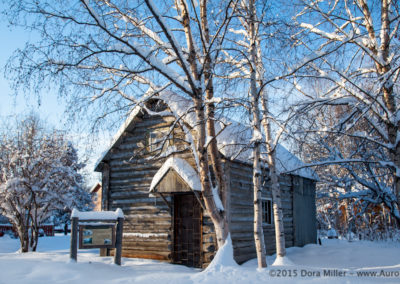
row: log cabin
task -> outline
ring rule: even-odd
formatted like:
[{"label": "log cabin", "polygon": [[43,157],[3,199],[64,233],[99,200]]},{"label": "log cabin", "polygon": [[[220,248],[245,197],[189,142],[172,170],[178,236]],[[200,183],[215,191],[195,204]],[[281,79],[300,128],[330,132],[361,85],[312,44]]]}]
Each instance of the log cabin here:
[{"label": "log cabin", "polygon": [[[194,267],[205,268],[211,262],[217,249],[217,245],[213,225],[202,203],[199,177],[197,173],[196,158],[191,150],[195,128],[195,121],[191,101],[171,92],[164,92],[135,107],[117,133],[110,146],[104,153],[96,164],[95,171],[102,172],[102,210],[122,209],[125,215],[123,242],[123,257],[130,257],[156,259]],[[221,116],[216,124],[218,146],[223,163],[227,192],[220,194],[221,203],[227,211],[235,261],[242,263],[256,257],[253,230],[253,199],[251,149],[248,145],[252,135],[250,128]],[[289,167],[296,168],[302,165],[301,161],[279,144],[277,148],[278,167],[280,175],[286,246],[302,246],[309,243],[316,243],[315,191],[316,174],[305,168],[285,174]],[[272,197],[268,175],[268,168],[264,166],[263,175],[262,205],[263,211],[263,226],[267,253],[271,254],[275,252],[275,237],[272,210]]]}]

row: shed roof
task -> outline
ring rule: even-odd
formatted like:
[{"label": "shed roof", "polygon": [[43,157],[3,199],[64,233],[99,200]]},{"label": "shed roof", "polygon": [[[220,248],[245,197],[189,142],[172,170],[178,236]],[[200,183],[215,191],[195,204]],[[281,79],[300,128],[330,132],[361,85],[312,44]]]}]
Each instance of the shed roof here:
[{"label": "shed roof", "polygon": [[93,185],[93,186],[90,190],[89,192],[92,193],[94,193],[98,191],[101,187],[101,183],[99,182],[97,182],[97,183]]},{"label": "shed roof", "polygon": [[[253,135],[251,127],[224,117],[220,117],[215,125],[217,135],[217,142],[220,152],[227,158],[247,163],[250,163],[252,159],[252,150],[250,146],[250,141]],[[196,124],[196,118],[192,101],[173,92],[169,91],[162,91],[155,97],[164,101],[172,112],[175,117],[179,117],[187,124],[194,128]],[[301,160],[279,143],[276,148],[277,169],[279,173],[290,172],[293,174],[314,180],[318,180],[318,177],[312,169],[306,168],[300,168],[305,165]],[[135,119],[143,108],[145,100],[151,98],[149,95],[143,102],[134,107],[127,119],[122,125],[114,137],[110,145],[102,155],[96,164],[95,170],[100,172],[100,163],[107,160],[109,157],[110,150],[120,144],[124,131],[132,128],[135,123]],[[167,113],[163,112],[164,116]]]}]

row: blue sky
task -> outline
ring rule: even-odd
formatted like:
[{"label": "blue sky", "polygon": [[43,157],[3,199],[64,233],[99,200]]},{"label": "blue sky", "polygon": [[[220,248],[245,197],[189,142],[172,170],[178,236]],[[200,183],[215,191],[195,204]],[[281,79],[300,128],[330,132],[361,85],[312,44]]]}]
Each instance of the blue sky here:
[{"label": "blue sky", "polygon": [[[65,129],[64,123],[65,119],[64,111],[65,109],[65,102],[61,100],[57,99],[57,95],[55,92],[41,93],[40,106],[37,97],[33,91],[19,94],[15,96],[13,91],[10,86],[10,82],[4,78],[4,67],[10,57],[16,49],[23,48],[26,42],[34,36],[30,32],[20,28],[16,28],[10,29],[4,20],[0,20],[0,37],[2,40],[0,47],[0,119],[8,116],[23,115],[33,110],[39,113],[40,117],[50,125],[60,129]],[[93,172],[94,163],[98,158],[100,154],[108,143],[108,137],[101,139],[103,145],[99,145],[97,150],[90,154],[88,164],[85,172],[89,174],[88,186],[98,180],[99,176]],[[74,135],[74,133],[70,133],[72,138],[78,146],[79,152],[82,157],[86,150],[85,145],[82,145],[79,135]]]},{"label": "blue sky", "polygon": [[65,105],[63,101],[57,100],[57,97],[55,93],[51,93],[41,94],[41,102],[39,106],[37,97],[31,91],[24,94],[19,94],[16,98],[13,94],[13,91],[10,87],[10,82],[4,78],[4,67],[10,57],[16,49],[23,48],[26,42],[34,36],[28,31],[18,28],[10,29],[5,21],[1,19],[0,24],[0,37],[2,41],[0,48],[0,117],[26,113],[31,110],[35,110],[40,114],[41,118],[47,121],[52,125],[58,128],[62,127],[63,112],[64,112]]}]

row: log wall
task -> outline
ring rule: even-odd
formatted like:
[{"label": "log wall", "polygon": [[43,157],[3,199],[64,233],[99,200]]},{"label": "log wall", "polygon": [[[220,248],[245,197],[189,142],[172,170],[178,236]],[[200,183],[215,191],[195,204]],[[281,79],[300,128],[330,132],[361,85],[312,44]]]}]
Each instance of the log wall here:
[{"label": "log wall", "polygon": [[[231,188],[230,208],[231,212],[231,232],[234,250],[234,255],[235,259],[238,263],[242,263],[248,260],[256,257],[253,228],[254,215],[253,200],[252,167],[246,164],[237,162],[230,162],[230,173],[229,177]],[[294,242],[293,233],[293,201],[291,176],[287,175],[280,176],[280,184],[282,192],[282,204],[284,216],[284,224],[286,247],[293,246]],[[263,225],[265,242],[268,255],[275,253],[275,233],[274,224],[269,225]],[[263,181],[263,188],[262,197],[268,198],[272,199],[272,195],[266,172],[265,171]]]}]

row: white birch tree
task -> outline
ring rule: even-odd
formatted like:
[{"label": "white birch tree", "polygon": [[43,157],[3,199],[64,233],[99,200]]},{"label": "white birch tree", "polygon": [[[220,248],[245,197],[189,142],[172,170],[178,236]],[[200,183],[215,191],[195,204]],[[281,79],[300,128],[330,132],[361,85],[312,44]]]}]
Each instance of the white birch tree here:
[{"label": "white birch tree", "polygon": [[[271,189],[273,197],[273,207],[276,245],[276,249],[278,257],[283,257],[286,255],[285,244],[285,238],[283,222],[283,212],[281,202],[281,195],[278,174],[276,167],[276,146],[282,133],[284,123],[277,127],[278,131],[272,135],[273,131],[271,127],[274,115],[269,109],[269,99],[267,89],[267,85],[284,78],[289,75],[286,70],[280,70],[281,77],[275,73],[273,77],[268,77],[265,67],[271,63],[265,56],[265,49],[261,46],[266,44],[265,39],[270,37],[271,35],[265,31],[270,27],[276,25],[276,20],[266,20],[266,14],[271,17],[268,7],[265,3],[250,0],[248,1],[242,1],[238,6],[237,10],[241,25],[237,30],[231,29],[231,32],[236,35],[237,44],[233,49],[238,50],[240,54],[245,54],[237,59],[233,57],[232,53],[225,52],[227,59],[227,63],[233,65],[237,72],[232,72],[232,76],[247,79],[249,83],[249,111],[251,114],[251,123],[253,131],[253,137],[251,142],[253,143],[253,175],[254,209],[254,234],[259,268],[266,267],[265,254],[265,245],[263,233],[263,227],[261,197],[262,188],[261,179],[262,179],[261,170],[263,166],[260,160],[265,160],[268,167],[269,175],[271,182]],[[266,159],[263,159],[262,150],[264,150]],[[237,35],[243,36],[243,41],[240,36],[239,39]],[[272,37],[277,36],[275,33]]]}]

